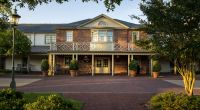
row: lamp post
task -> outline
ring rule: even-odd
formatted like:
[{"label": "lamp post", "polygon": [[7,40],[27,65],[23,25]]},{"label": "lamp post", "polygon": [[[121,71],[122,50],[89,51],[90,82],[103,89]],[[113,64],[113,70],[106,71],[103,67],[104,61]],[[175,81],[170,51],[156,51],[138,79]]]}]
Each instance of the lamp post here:
[{"label": "lamp post", "polygon": [[12,79],[10,84],[10,88],[15,89],[16,89],[15,75],[15,71],[14,68],[15,70],[14,61],[15,50],[14,52],[15,48],[15,29],[18,24],[19,18],[22,17],[17,14],[17,11],[16,6],[14,10],[14,11],[11,17],[13,19],[11,19],[13,31],[13,37],[12,52]]}]

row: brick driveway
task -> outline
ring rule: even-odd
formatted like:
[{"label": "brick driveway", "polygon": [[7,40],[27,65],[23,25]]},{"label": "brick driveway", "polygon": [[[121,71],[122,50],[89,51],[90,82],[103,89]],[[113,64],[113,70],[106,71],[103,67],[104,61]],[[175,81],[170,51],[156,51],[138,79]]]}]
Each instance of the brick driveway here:
[{"label": "brick driveway", "polygon": [[84,110],[141,110],[145,109],[144,105],[150,98],[150,97],[156,93],[166,91],[173,90],[177,90],[182,91],[183,89],[182,87],[168,82],[163,80],[166,78],[153,79],[149,77],[136,77],[132,78],[125,76],[93,76],[95,77],[89,76],[84,76],[76,77],[72,78],[68,76],[56,76],[54,77],[48,77],[42,78],[42,80],[26,85],[27,86],[18,87],[17,90],[25,92],[56,92],[61,93],[66,97],[77,99],[85,103],[85,105]]}]

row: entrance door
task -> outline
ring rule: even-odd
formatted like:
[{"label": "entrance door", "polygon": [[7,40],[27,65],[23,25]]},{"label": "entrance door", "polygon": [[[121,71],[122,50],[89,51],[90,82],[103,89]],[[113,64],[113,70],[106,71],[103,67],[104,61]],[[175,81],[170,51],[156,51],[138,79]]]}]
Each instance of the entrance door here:
[{"label": "entrance door", "polygon": [[110,72],[110,62],[109,58],[96,58],[95,63],[95,73],[109,74]]}]

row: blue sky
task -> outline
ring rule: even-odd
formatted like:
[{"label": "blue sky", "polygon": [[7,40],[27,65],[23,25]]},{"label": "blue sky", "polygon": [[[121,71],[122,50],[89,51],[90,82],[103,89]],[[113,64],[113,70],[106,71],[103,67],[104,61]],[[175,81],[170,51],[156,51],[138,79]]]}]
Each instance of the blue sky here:
[{"label": "blue sky", "polygon": [[25,8],[18,8],[18,14],[21,16],[20,23],[68,23],[72,22],[89,18],[92,18],[101,14],[105,14],[113,18],[119,19],[127,21],[134,23],[138,23],[138,21],[130,18],[129,15],[133,15],[131,14],[138,15],[142,15],[141,11],[139,9],[139,1],[141,0],[123,0],[120,6],[116,6],[115,10],[113,11],[107,12],[105,7],[102,1],[101,0],[98,4],[94,2],[83,3],[78,0],[70,0],[72,1],[61,4],[58,4],[54,2],[53,2],[49,4],[38,5],[35,9],[36,10],[30,11],[27,7]]}]

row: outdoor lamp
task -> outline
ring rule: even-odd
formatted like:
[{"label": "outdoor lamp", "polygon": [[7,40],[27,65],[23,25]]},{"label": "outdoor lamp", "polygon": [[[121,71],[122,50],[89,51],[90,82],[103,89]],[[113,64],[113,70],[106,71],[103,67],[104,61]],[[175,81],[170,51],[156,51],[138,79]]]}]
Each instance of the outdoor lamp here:
[{"label": "outdoor lamp", "polygon": [[13,28],[12,26],[13,30],[13,39],[12,50],[13,48],[12,55],[12,78],[11,76],[12,80],[11,78],[10,88],[15,89],[16,89],[15,74],[14,70],[15,72],[14,59],[15,53],[14,55],[15,51],[15,28],[18,24],[19,18],[22,17],[17,14],[17,9],[15,8],[11,17],[11,21]]},{"label": "outdoor lamp", "polygon": [[13,13],[11,17],[11,21],[15,27],[16,25],[17,27],[20,17],[21,19],[21,16],[17,14],[17,9],[15,8]]}]

